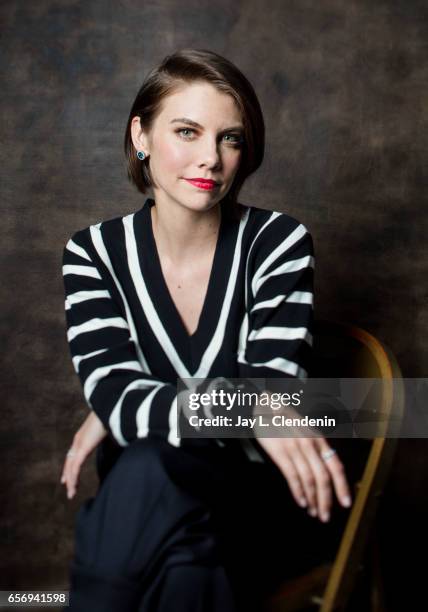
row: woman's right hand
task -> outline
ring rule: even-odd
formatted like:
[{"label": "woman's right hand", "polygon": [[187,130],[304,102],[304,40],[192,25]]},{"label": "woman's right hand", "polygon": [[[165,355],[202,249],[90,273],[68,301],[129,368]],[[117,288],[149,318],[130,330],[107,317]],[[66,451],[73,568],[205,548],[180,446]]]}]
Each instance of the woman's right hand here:
[{"label": "woman's right hand", "polygon": [[85,460],[98,445],[107,436],[107,431],[101,421],[93,410],[92,410],[74,436],[72,444],[67,453],[63,468],[60,482],[66,486],[68,499],[74,497],[78,485],[81,468]]}]

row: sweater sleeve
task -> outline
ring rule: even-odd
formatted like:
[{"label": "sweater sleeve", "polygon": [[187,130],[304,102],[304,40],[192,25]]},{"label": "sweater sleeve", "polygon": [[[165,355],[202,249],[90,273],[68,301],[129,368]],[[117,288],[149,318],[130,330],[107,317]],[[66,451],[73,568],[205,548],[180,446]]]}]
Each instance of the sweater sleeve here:
[{"label": "sweater sleeve", "polygon": [[257,378],[280,378],[295,377],[301,379],[307,378],[311,357],[313,322],[313,273],[314,263],[313,242],[310,234],[304,226],[288,215],[280,214],[261,230],[254,241],[247,263],[247,302],[246,315],[241,329],[238,356],[239,372],[240,377]]},{"label": "sweater sleeve", "polygon": [[85,242],[85,229],[74,234],[68,241],[63,251],[63,277],[65,293],[65,311],[68,343],[73,365],[82,386],[85,399],[90,409],[94,410],[107,430],[120,446],[126,446],[135,439],[150,436],[161,436],[177,447],[181,444],[177,432],[177,387],[152,376],[143,356],[133,337],[128,321],[118,300],[114,299],[102,274],[91,258]]}]

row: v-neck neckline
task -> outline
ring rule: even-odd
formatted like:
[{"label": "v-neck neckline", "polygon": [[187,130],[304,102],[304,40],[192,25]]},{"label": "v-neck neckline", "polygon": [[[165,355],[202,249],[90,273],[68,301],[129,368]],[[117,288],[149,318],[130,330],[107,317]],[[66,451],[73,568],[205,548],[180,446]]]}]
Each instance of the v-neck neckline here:
[{"label": "v-neck neckline", "polygon": [[192,374],[197,371],[202,359],[214,337],[221,317],[223,305],[230,282],[230,275],[234,262],[235,250],[239,233],[240,222],[229,219],[224,207],[226,203],[222,202],[221,220],[211,270],[204,301],[195,333],[189,335],[170,293],[164,278],[152,229],[151,216],[151,207],[156,203],[151,198],[147,198],[143,206],[134,216],[134,228],[141,273],[151,304],[157,315],[157,321],[147,320],[153,331],[158,336],[159,325],[165,333],[183,363]]},{"label": "v-neck neckline", "polygon": [[147,212],[147,223],[149,231],[150,247],[152,254],[152,259],[154,266],[154,272],[158,276],[160,285],[162,286],[162,298],[168,301],[170,307],[170,311],[174,313],[175,324],[181,328],[182,335],[185,336],[188,342],[192,342],[198,338],[205,322],[209,301],[216,297],[213,295],[213,289],[217,273],[219,258],[219,254],[222,248],[224,221],[224,216],[222,212],[210,273],[205,294],[196,329],[191,335],[189,333],[180,314],[176,304],[173,299],[164,275],[156,242],[154,235],[151,209],[155,204],[154,200],[150,198],[146,200]]}]

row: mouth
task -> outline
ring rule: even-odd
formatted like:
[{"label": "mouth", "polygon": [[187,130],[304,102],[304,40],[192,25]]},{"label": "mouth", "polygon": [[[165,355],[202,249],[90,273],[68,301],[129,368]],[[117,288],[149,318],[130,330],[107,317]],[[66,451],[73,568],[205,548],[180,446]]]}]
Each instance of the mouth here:
[{"label": "mouth", "polygon": [[198,178],[194,178],[190,179],[185,178],[186,181],[193,185],[197,188],[207,190],[212,190],[219,187],[220,185],[221,184],[217,182],[209,179]]}]

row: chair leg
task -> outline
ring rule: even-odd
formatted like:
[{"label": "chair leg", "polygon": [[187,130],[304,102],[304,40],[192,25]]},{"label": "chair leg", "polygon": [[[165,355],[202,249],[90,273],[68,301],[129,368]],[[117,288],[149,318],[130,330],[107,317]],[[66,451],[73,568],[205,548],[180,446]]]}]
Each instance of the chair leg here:
[{"label": "chair leg", "polygon": [[372,535],[369,551],[371,564],[371,608],[372,612],[386,612],[384,588],[381,563],[381,557],[379,541],[375,531],[374,531]]}]

